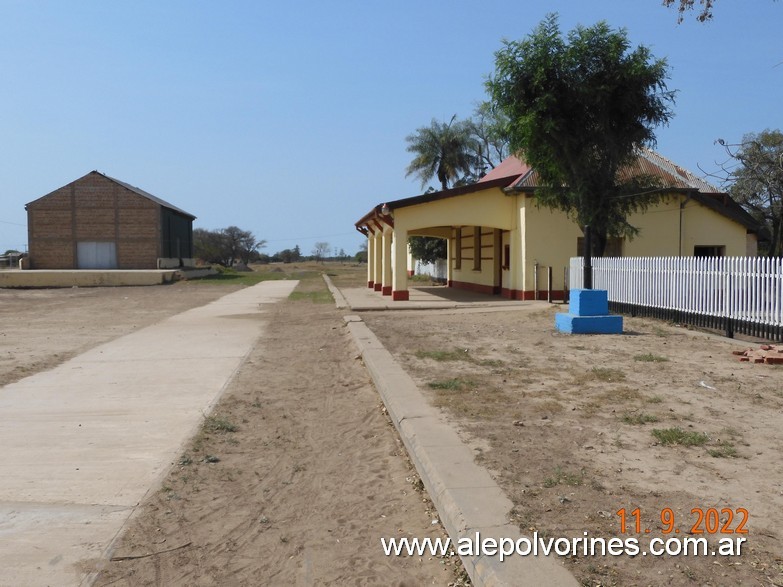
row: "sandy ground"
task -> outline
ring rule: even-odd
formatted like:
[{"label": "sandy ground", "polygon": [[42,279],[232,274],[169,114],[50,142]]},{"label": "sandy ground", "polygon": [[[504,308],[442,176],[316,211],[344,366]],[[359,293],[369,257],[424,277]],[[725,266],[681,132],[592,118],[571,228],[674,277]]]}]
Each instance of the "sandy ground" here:
[{"label": "sandy ground", "polygon": [[[778,463],[783,440],[783,367],[742,364],[730,352],[749,346],[651,320],[627,319],[625,336],[563,336],[552,329],[556,308],[532,311],[524,307],[501,311],[494,309],[364,313],[363,317],[423,388],[431,401],[449,414],[515,504],[510,514],[524,532],[551,536],[638,537],[643,547],[650,537],[702,536],[691,531],[709,529],[693,510],[717,509],[720,531],[738,530],[746,509],[748,534],[706,533],[712,546],[721,538],[747,537],[740,557],[574,557],[568,563],[583,585],[783,585],[783,549],[780,545],[783,504],[783,474]],[[377,543],[382,535],[434,536],[442,533],[402,449],[333,306],[319,278],[305,279],[294,297],[270,313],[269,336],[256,346],[214,413],[157,490],[139,508],[113,553],[119,560],[103,563],[97,585],[301,585],[314,584],[445,585],[459,581],[453,560],[384,558]],[[180,284],[148,288],[0,291],[0,382],[6,383],[58,363],[94,345],[234,290],[238,286]],[[336,270],[335,283],[346,287],[362,282],[362,273]],[[673,428],[697,445],[665,444]],[[627,533],[621,534],[619,508],[627,510]],[[635,532],[634,508],[639,508],[640,535]],[[675,518],[671,535],[668,530],[668,507]]]},{"label": "sandy ground", "polygon": [[[304,279],[294,296],[268,313],[268,335],[260,340],[224,394],[223,399],[162,482],[139,507],[116,544],[113,561],[85,561],[83,571],[100,571],[95,585],[439,585],[462,584],[457,560],[413,557],[386,558],[381,551],[380,537],[444,535],[430,504],[383,409],[337,312],[331,302],[321,278]],[[2,327],[0,338],[0,380],[4,384],[55,365],[90,347],[235,290],[237,286],[178,283],[167,287],[0,291]]]},{"label": "sandy ground", "polygon": [[[533,311],[523,308],[508,311],[469,311],[367,312],[362,317],[426,392],[433,403],[447,411],[469,441],[484,447],[480,458],[516,505],[511,513],[523,532],[551,537],[637,537],[644,548],[653,537],[705,536],[712,548],[720,538],[747,538],[740,557],[627,556],[613,557],[573,557],[569,566],[584,586],[671,585],[783,585],[783,470],[779,467],[783,436],[783,367],[740,363],[730,352],[747,348],[748,344],[694,332],[657,321],[627,318],[623,336],[569,336],[553,331],[555,308]],[[715,507],[720,522],[713,516],[699,523],[697,508],[705,512]],[[747,534],[735,534],[745,516],[740,507],[748,511]],[[626,534],[621,534],[619,509],[626,508]],[[676,433],[679,428],[681,444],[665,444]],[[640,534],[636,532],[634,509],[639,508]]]},{"label": "sandy ground", "polygon": [[29,289],[0,289],[0,385],[5,385],[39,371],[48,369],[88,349],[191,308],[204,305],[225,294],[237,290],[237,286],[222,284],[215,285],[180,283],[171,286],[105,288]]}]

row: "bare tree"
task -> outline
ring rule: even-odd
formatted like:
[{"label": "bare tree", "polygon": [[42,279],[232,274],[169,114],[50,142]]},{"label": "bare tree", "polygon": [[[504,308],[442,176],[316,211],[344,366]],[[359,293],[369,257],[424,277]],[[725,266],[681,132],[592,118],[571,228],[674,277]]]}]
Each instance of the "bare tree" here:
[{"label": "bare tree", "polygon": [[324,257],[328,256],[330,246],[328,242],[316,242],[314,247],[312,251],[312,254],[316,262],[323,262]]},{"label": "bare tree", "polygon": [[766,130],[762,132],[746,134],[740,144],[730,144],[720,138],[717,142],[727,151],[729,159],[721,165],[721,172],[710,174],[721,181],[727,187],[732,198],[745,208],[767,231],[769,239],[769,247],[766,252],[770,256],[783,256],[783,133],[779,130]]}]

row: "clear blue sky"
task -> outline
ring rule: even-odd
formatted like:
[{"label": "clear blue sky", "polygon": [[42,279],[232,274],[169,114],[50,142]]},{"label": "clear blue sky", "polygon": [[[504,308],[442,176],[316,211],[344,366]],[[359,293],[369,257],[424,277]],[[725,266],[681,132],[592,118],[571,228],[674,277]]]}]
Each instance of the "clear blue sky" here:
[{"label": "clear blue sky", "polygon": [[346,1],[52,0],[0,0],[0,136],[4,142],[0,171],[0,251],[27,245],[25,204],[95,169],[148,191],[198,216],[195,226],[214,229],[236,224],[267,240],[267,253],[299,245],[305,254],[320,240],[354,254],[363,240],[352,224],[375,204],[420,193],[418,182],[403,175],[410,158],[404,137],[433,118],[467,117],[485,94],[483,84],[503,39],[522,39],[550,12],[559,12],[563,30],[602,20],[627,29],[633,44],[648,44],[656,57],[667,57],[671,67],[670,88],[679,90],[673,121],[658,131],[658,151],[689,169],[714,169],[724,153],[713,141],[738,142],[744,133],[782,127],[783,81],[783,2],[770,0],[717,0],[714,22],[701,24],[690,18],[678,26],[676,10],[663,8],[660,0],[465,1],[461,0]]}]

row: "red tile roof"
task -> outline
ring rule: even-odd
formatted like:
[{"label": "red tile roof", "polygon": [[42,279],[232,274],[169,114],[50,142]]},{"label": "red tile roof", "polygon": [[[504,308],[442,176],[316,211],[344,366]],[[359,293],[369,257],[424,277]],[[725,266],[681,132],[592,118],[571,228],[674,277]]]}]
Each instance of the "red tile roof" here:
[{"label": "red tile roof", "polygon": [[497,166],[480,179],[477,183],[482,183],[512,176],[516,178],[515,183],[531,171],[530,166],[525,162],[514,156],[510,156],[505,159]]},{"label": "red tile roof", "polygon": [[[619,175],[620,179],[627,179],[640,175],[650,175],[660,179],[664,187],[673,189],[694,190],[703,193],[722,193],[719,189],[687,170],[681,167],[659,154],[649,149],[642,149],[634,162],[630,165],[620,170]],[[540,186],[540,179],[537,173],[520,160],[512,156],[505,160],[502,165],[511,159],[515,160],[516,168],[526,168],[529,172],[517,179],[513,186],[520,188],[534,188]]]}]

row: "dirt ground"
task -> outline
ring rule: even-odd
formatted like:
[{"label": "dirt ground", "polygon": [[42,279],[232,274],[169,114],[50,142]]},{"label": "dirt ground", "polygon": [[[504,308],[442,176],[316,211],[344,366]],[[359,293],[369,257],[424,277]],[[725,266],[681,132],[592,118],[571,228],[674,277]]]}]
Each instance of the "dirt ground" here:
[{"label": "dirt ground", "polygon": [[[395,536],[440,536],[444,534],[400,443],[334,306],[322,279],[310,271],[289,300],[274,305],[267,316],[269,326],[225,392],[223,398],[161,484],[140,505],[116,545],[113,561],[85,562],[83,571],[101,570],[95,585],[133,586],[258,585],[462,585],[460,564],[453,558],[384,557],[379,538]],[[88,348],[194,306],[202,305],[241,286],[180,283],[171,286],[53,290],[1,290],[0,380],[4,384],[55,365]]]},{"label": "dirt ground", "polygon": [[[638,537],[643,547],[651,537],[691,536],[692,530],[710,530],[691,510],[715,508],[720,515],[719,530],[738,530],[746,509],[748,534],[705,533],[713,546],[720,537],[747,537],[740,557],[574,557],[568,565],[584,586],[705,585],[783,585],[783,550],[780,546],[783,499],[783,474],[778,461],[783,442],[783,367],[740,363],[730,352],[751,346],[652,320],[627,319],[623,336],[568,336],[553,332],[555,308],[518,308],[364,313],[363,318],[418,382],[433,404],[446,411],[472,445],[483,446],[480,458],[516,505],[510,514],[523,532],[552,537]],[[147,585],[464,584],[454,559],[384,558],[377,543],[382,535],[435,536],[443,533],[391,425],[321,280],[311,270],[290,300],[276,305],[268,316],[270,325],[199,434],[175,463],[161,487],[144,501],[113,552],[118,561],[104,562],[96,585]],[[235,290],[237,285],[180,283],[168,287],[0,291],[0,381],[4,384],[56,364],[92,346]],[[365,278],[360,270],[326,267],[337,286],[356,286]],[[626,509],[627,533],[621,534],[619,508]],[[635,532],[634,508],[639,508],[640,535]]]},{"label": "dirt ground", "polygon": [[105,288],[26,289],[0,289],[0,385],[5,385],[39,371],[49,369],[93,347],[191,308],[206,304],[221,296],[236,290],[238,286],[225,284],[207,285],[182,282],[172,286]]},{"label": "dirt ground", "polygon": [[[446,411],[472,443],[484,444],[480,459],[516,505],[510,515],[529,536],[534,530],[547,537],[637,537],[644,548],[653,537],[705,536],[713,547],[721,537],[746,537],[741,557],[683,556],[573,557],[569,568],[585,586],[705,585],[783,585],[783,469],[779,466],[783,439],[783,366],[740,364],[731,351],[754,346],[651,320],[626,318],[624,336],[572,336],[553,331],[555,307],[532,311],[523,307],[507,311],[467,311],[367,312],[362,317],[426,392],[432,402]],[[747,534],[736,534],[745,515],[740,508],[748,510]],[[626,534],[621,534],[619,509],[626,510]],[[636,532],[635,508],[639,508],[640,534]],[[705,512],[705,520],[699,521],[696,508]]]}]

